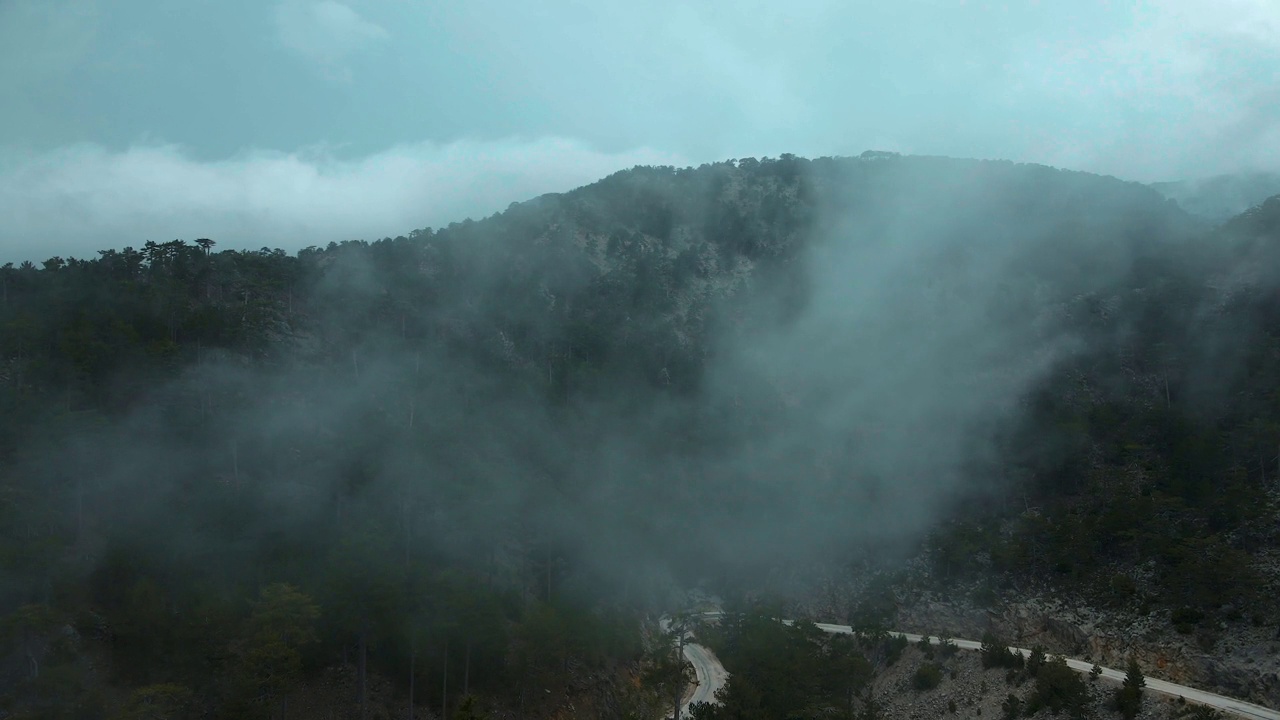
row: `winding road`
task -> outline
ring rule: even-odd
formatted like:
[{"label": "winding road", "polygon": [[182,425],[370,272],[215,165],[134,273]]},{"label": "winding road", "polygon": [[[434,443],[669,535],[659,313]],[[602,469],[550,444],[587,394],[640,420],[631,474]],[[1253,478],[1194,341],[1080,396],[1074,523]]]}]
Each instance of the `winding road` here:
[{"label": "winding road", "polygon": [[[1147,690],[1207,706],[1252,720],[1280,720],[1280,711],[1269,709],[1259,705],[1147,676],[1145,680]],[[695,691],[681,708],[681,717],[685,715],[690,705],[696,702],[716,703],[715,692],[723,687],[728,678],[728,673],[709,649],[694,643],[686,643],[684,647],[684,654],[694,668],[698,683]],[[828,633],[839,634],[855,634],[851,626],[823,623],[815,623],[818,628]],[[1094,663],[1064,657],[1067,665],[1078,672],[1089,673]],[[981,642],[972,640],[950,639],[956,646],[965,650],[981,650]],[[1103,667],[1101,676],[1120,683],[1125,677],[1124,671]],[[912,642],[920,642],[921,635],[891,631],[890,635],[903,637]],[[716,619],[724,613],[708,612],[701,615],[705,619]],[[1026,657],[1030,656],[1030,650],[1016,647],[1010,649]],[[936,637],[930,637],[931,644],[938,644],[942,641]]]}]

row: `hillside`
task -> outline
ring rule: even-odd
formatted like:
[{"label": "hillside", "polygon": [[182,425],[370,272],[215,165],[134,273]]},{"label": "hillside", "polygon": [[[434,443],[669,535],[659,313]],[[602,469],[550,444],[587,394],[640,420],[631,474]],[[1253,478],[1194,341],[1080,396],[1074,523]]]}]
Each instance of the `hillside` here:
[{"label": "hillside", "polygon": [[1275,512],[1266,495],[1280,476],[1280,309],[1265,259],[1277,239],[1276,199],[1212,232],[1149,187],[1098,176],[1014,163],[873,155],[857,158],[739,160],[694,168],[637,167],[571,192],[522,202],[493,217],[387,239],[284,251],[217,251],[214,241],[162,243],[3,269],[0,311],[0,610],[7,617],[0,706],[100,717],[165,691],[190,712],[232,717],[281,712],[334,669],[350,669],[353,707],[379,682],[390,699],[458,710],[466,693],[496,713],[519,708],[528,716],[646,713],[658,700],[637,677],[654,663],[640,619],[667,610],[680,589],[702,582],[725,594],[792,591],[872,555],[892,561],[930,546],[937,577],[1002,593],[1032,582],[1084,592],[1114,588],[1122,601],[1195,612],[1276,627]]},{"label": "hillside", "polygon": [[1258,205],[1266,199],[1280,193],[1280,174],[1259,172],[1216,176],[1202,179],[1152,183],[1152,187],[1175,201],[1188,212],[1215,224],[1221,223]]}]

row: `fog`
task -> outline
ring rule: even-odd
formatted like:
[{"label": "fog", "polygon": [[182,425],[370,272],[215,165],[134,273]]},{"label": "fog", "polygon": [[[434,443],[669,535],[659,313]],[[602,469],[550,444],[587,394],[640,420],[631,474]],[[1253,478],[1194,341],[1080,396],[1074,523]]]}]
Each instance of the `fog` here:
[{"label": "fog", "polygon": [[147,241],[166,242],[178,238],[212,237],[224,248],[285,248],[291,251],[337,241],[394,237],[416,228],[441,226],[470,217],[482,218],[542,192],[571,190],[625,166],[680,162],[677,156],[644,148],[610,155],[558,137],[534,140],[458,141],[443,145],[428,143],[400,147],[346,161],[321,147],[291,153],[246,152],[224,160],[201,163],[180,146],[142,145],[115,152],[95,144],[77,145],[38,155],[14,156],[0,171],[0,212],[7,218],[0,232],[0,256],[5,262],[42,261],[53,256],[91,258],[100,250],[140,247]]},{"label": "fog", "polygon": [[[871,158],[806,163],[784,160],[730,166],[716,203],[693,200],[696,171],[653,170],[664,182],[642,206],[609,188],[644,185],[630,177],[512,208],[501,218],[415,237],[404,259],[388,266],[359,245],[331,253],[314,288],[289,293],[298,310],[262,357],[196,349],[195,361],[119,420],[36,454],[37,473],[69,484],[98,514],[103,538],[125,534],[181,566],[235,576],[272,542],[303,563],[338,534],[365,533],[391,545],[373,555],[389,569],[419,553],[527,588],[531,563],[554,564],[557,587],[581,597],[617,593],[660,609],[673,601],[669,592],[697,584],[783,592],[868,553],[883,561],[910,556],[929,529],[964,503],[993,502],[1010,488],[1006,439],[1033,426],[1028,397],[1094,342],[1077,316],[1087,296],[1116,294],[1148,242],[1178,244],[1184,215],[1143,186],[1042,168],[924,158]],[[657,236],[634,236],[602,258],[588,249],[609,247],[614,206],[643,212],[670,207],[671,226]],[[663,242],[717,268],[679,283],[638,270]],[[707,248],[717,212],[746,212],[739,232],[762,243],[755,259]],[[653,299],[604,316],[610,283]],[[609,356],[593,357],[584,322],[618,346]],[[761,195],[793,204],[772,221],[752,202]],[[325,198],[299,191],[299,202],[322,210]],[[572,373],[574,353],[597,374]]]},{"label": "fog", "polygon": [[[890,623],[942,598],[957,614],[986,619],[1042,591],[1074,597],[1094,647],[1165,657],[1157,626],[1167,616],[1183,638],[1169,657],[1206,659],[1220,629],[1255,655],[1216,645],[1248,664],[1267,650],[1280,571],[1268,557],[1280,495],[1274,389],[1280,382],[1275,235],[1280,218],[1280,6],[1271,0],[964,2],[576,2],[333,0],[108,3],[103,0],[0,0],[0,576],[0,688],[20,709],[199,706],[235,717],[308,712],[291,696],[397,718],[404,701],[506,717],[648,717],[671,694],[655,620],[713,594],[730,609],[763,597],[825,620]],[[1175,672],[1221,685],[1228,672],[1201,663]],[[1278,693],[1262,664],[1254,699]]]}]

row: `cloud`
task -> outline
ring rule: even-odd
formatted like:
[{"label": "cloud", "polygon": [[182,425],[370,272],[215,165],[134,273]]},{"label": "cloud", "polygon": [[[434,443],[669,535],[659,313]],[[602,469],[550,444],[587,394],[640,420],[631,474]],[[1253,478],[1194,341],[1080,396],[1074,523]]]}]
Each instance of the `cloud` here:
[{"label": "cloud", "polygon": [[348,57],[359,51],[386,41],[391,35],[381,26],[365,19],[348,6],[333,0],[323,0],[319,2],[302,2],[298,0],[287,0],[276,7],[275,19],[279,40],[288,49],[320,65],[331,78],[349,81],[351,74],[345,63]]},{"label": "cloud", "polygon": [[1117,174],[1144,180],[1280,167],[1280,116],[1275,111],[1280,95],[1280,5],[1268,0],[1227,0],[1218,4],[1193,0],[1137,4],[1129,28],[1092,41],[1061,37],[1021,54],[1008,75],[1012,94],[1025,100],[1046,99],[1064,109],[1073,122],[1031,148],[1042,162]]},{"label": "cloud", "polygon": [[7,218],[0,230],[0,262],[44,259],[54,255],[86,257],[101,249],[181,238],[211,237],[223,248],[280,247],[291,250],[347,239],[373,239],[486,215],[543,193],[569,190],[636,164],[684,164],[683,158],[644,148],[614,153],[599,152],[570,139],[543,138],[404,145],[353,161],[338,160],[324,149],[293,153],[254,151],[221,161],[199,162],[174,145],[136,146],[118,153],[91,144],[0,160],[0,216]]}]

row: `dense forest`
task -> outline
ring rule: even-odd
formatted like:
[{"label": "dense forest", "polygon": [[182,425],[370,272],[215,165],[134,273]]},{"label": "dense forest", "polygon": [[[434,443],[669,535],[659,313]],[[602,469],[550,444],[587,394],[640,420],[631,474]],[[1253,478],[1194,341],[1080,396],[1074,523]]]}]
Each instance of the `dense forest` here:
[{"label": "dense forest", "polygon": [[[1280,479],[1280,196],[1212,229],[1151,188],[1101,176],[1012,163],[869,154],[860,158],[734,160],[695,168],[637,167],[568,193],[538,197],[487,219],[296,252],[218,250],[215,240],[175,241],[0,267],[0,705],[14,717],[317,717],[307,698],[329,697],[354,718],[432,712],[467,717],[654,717],[664,705],[650,621],[700,582],[728,598],[781,587],[818,565],[840,568],[869,555],[893,561],[925,550],[943,581],[980,578],[992,596],[1029,579],[1095,593],[1105,601],[1181,612],[1275,625],[1276,570],[1262,562],[1277,545],[1275,490]],[[836,706],[852,680],[835,678],[821,692]]]}]

